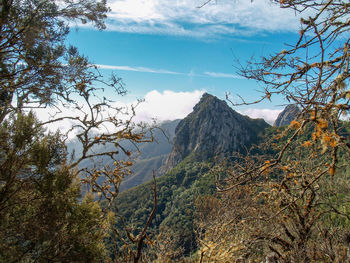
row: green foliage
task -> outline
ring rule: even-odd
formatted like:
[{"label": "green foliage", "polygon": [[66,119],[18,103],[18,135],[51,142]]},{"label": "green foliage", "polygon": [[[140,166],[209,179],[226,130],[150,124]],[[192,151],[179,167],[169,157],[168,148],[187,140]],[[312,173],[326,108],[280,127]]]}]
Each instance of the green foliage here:
[{"label": "green foliage", "polygon": [[104,258],[104,249],[103,242],[105,224],[101,216],[101,209],[93,200],[91,196],[86,196],[81,202],[80,185],[75,173],[69,170],[65,164],[65,147],[58,134],[45,134],[43,129],[39,125],[33,114],[25,115],[21,114],[3,122],[0,127],[0,135],[7,140],[1,140],[0,155],[0,222],[0,262],[45,262],[49,261],[60,262],[79,262],[83,261],[89,262]]},{"label": "green foliage", "polygon": [[12,112],[17,108],[22,108],[31,105],[36,107],[56,104],[60,101],[73,102],[69,99],[71,93],[89,93],[88,87],[90,81],[98,79],[89,69],[89,64],[86,58],[79,55],[77,49],[72,47],[66,47],[64,42],[69,30],[68,21],[80,20],[82,22],[92,22],[100,29],[104,28],[103,20],[106,16],[107,9],[105,1],[88,0],[84,1],[62,1],[58,2],[53,0],[42,1],[26,0],[2,0],[0,4],[1,10],[0,27],[2,43],[0,49],[0,83],[1,89],[0,102],[0,120],[2,121],[8,113]]},{"label": "green foliage", "polygon": [[[196,242],[194,220],[195,200],[199,195],[206,194],[212,194],[215,190],[213,176],[208,173],[211,163],[195,162],[192,156],[188,156],[187,158],[165,175],[157,179],[157,187],[158,203],[156,216],[152,222],[150,231],[153,238],[164,233],[171,233],[171,239],[175,240],[172,249],[173,254],[177,254],[175,250],[181,250],[180,256],[188,255],[194,252],[197,246]],[[134,235],[138,234],[152,208],[152,192],[150,188],[151,182],[128,190],[120,194],[116,201],[116,206],[119,214],[125,218],[129,226],[133,231]],[[160,251],[156,250],[156,245],[153,246],[149,245],[147,250],[153,259],[160,256]],[[121,222],[116,222],[121,226]],[[170,237],[166,235],[166,238]]]},{"label": "green foliage", "polygon": [[[110,83],[104,82],[101,75],[85,56],[80,55],[77,49],[66,45],[66,37],[69,31],[69,23],[78,21],[82,23],[92,23],[99,29],[103,29],[107,11],[106,0],[67,0],[63,1],[47,0],[0,0],[0,7],[0,138],[0,262],[98,262],[104,259],[105,253],[103,242],[107,226],[101,209],[92,196],[81,197],[80,180],[82,172],[78,170],[78,165],[88,154],[89,150],[93,145],[110,140],[115,140],[117,136],[106,134],[98,139],[91,137],[91,129],[97,129],[107,121],[100,113],[104,109],[117,110],[111,106],[109,100],[96,98],[96,82],[101,82],[112,88],[119,94],[125,92],[119,79],[113,76]],[[79,125],[77,133],[81,146],[82,156],[77,160],[68,160],[63,135],[50,133],[44,130],[44,126],[67,118]],[[38,111],[46,108],[51,114],[45,123],[39,122],[29,110]],[[77,116],[58,114],[63,107],[67,109],[74,109]],[[108,122],[118,125],[118,117],[108,118]],[[131,137],[129,129],[123,131]]]}]

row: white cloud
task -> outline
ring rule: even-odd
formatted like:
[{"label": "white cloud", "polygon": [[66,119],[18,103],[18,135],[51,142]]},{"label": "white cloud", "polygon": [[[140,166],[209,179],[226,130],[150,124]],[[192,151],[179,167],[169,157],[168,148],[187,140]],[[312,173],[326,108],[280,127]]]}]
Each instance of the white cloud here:
[{"label": "white cloud", "polygon": [[216,78],[229,78],[238,79],[242,79],[244,78],[238,75],[230,74],[226,73],[214,72],[204,72],[205,75]]},{"label": "white cloud", "polygon": [[[167,120],[183,119],[190,113],[192,112],[193,108],[199,101],[205,90],[196,90],[192,92],[178,92],[167,90],[160,92],[156,90],[148,92],[145,96],[145,101],[136,108],[136,114],[135,121],[138,122],[143,121],[148,122],[154,119],[160,122]],[[267,123],[273,124],[278,115],[283,109],[258,109],[250,108],[245,110],[237,111],[241,114],[246,115],[252,118],[263,118]]]},{"label": "white cloud", "polygon": [[124,71],[132,71],[136,72],[153,73],[163,74],[180,75],[184,75],[184,73],[181,73],[167,70],[163,69],[156,69],[144,67],[138,67],[126,66],[110,65],[106,65],[96,64],[97,67],[103,69],[117,70]]},{"label": "white cloud", "polygon": [[139,122],[142,121],[147,122],[151,121],[155,119],[160,122],[167,120],[181,119],[187,116],[192,111],[194,106],[198,103],[202,95],[206,91],[200,90],[196,90],[192,92],[176,92],[168,90],[161,92],[154,90],[149,92],[145,96],[145,101],[140,104],[136,109],[136,113],[135,122]]},{"label": "white cloud", "polygon": [[246,115],[252,118],[262,118],[267,122],[271,124],[275,123],[274,122],[277,118],[279,113],[283,111],[282,110],[264,109],[255,109],[251,108],[249,109],[238,111],[241,114]]},{"label": "white cloud", "polygon": [[125,32],[140,33],[170,34],[175,35],[185,35],[197,37],[208,37],[225,34],[236,35],[247,35],[259,32],[291,31],[299,29],[299,19],[292,10],[286,9],[282,9],[277,5],[268,0],[256,0],[252,1],[244,0],[227,0],[213,1],[201,8],[197,8],[207,0],[112,0],[108,3],[112,11],[109,15],[108,25],[108,29]]},{"label": "white cloud", "polygon": [[223,78],[244,79],[244,78],[238,75],[230,74],[231,73],[213,72],[205,72],[201,74],[200,73],[196,73],[192,70],[188,73],[178,72],[165,69],[157,69],[146,67],[135,66],[109,65],[95,64],[98,68],[103,69],[112,70],[129,71],[147,73],[164,74],[177,75],[181,75],[191,77],[204,77]]},{"label": "white cloud", "polygon": [[[154,90],[147,93],[144,97],[144,101],[139,104],[135,109],[135,115],[133,119],[134,123],[145,122],[151,122],[155,120],[158,122],[169,120],[181,119],[187,116],[193,109],[205,91],[201,90],[197,90],[190,92],[178,92],[167,90],[161,92]],[[39,119],[44,122],[66,116],[84,118],[84,108],[81,112],[72,107],[70,108],[61,106],[59,110],[56,108],[37,109],[35,112]],[[130,113],[131,105],[136,105],[137,101],[129,103],[116,101],[113,106],[116,108],[123,108],[125,109],[121,112],[111,109],[104,111],[102,118],[108,118],[110,116],[116,116],[121,120],[128,120],[131,115],[122,113]],[[54,132],[58,130],[65,133],[71,129],[72,125],[77,124],[79,122],[69,119],[65,119],[60,121],[51,123],[46,126],[50,131]],[[106,129],[113,132],[114,126],[110,123],[105,123],[101,130],[93,130],[96,132],[102,132]],[[77,134],[77,130],[70,132],[69,137],[72,138]],[[89,112],[87,109],[85,112]]]},{"label": "white cloud", "polygon": [[[45,128],[52,132],[60,131],[62,135],[63,134],[66,134],[76,122],[70,119],[65,118],[66,117],[69,116],[74,118],[75,117],[82,117],[82,113],[81,112],[76,110],[72,107],[57,106],[57,108],[55,107],[39,108],[34,110],[35,113],[38,119],[42,122],[47,122],[52,121],[48,124],[45,125]],[[72,132],[70,135],[70,138],[75,136],[76,132]],[[53,121],[61,118],[63,118],[65,119],[63,119],[59,121]]]}]

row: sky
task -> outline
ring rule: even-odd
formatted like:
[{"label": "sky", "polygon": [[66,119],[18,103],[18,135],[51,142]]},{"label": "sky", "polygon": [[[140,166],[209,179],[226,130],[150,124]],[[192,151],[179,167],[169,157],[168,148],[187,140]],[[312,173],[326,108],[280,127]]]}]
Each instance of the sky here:
[{"label": "sky", "polygon": [[[286,43],[294,43],[298,36],[300,18],[293,11],[283,9],[267,0],[222,0],[212,1],[202,6],[207,0],[109,0],[108,4],[111,10],[106,21],[107,29],[101,32],[88,25],[73,25],[67,41],[78,48],[82,54],[88,56],[91,62],[97,65],[106,77],[112,72],[123,79],[129,93],[124,98],[107,91],[109,97],[120,103],[128,104],[140,99],[146,100],[137,110],[137,120],[149,120],[156,117],[159,121],[183,118],[189,113],[205,91],[221,99],[225,99],[225,94],[230,93],[233,101],[238,102],[237,93],[248,101],[256,100],[261,94],[263,87],[257,82],[244,79],[238,75],[235,68],[239,60],[243,65],[250,57],[259,57],[284,50]],[[265,102],[255,105],[234,107],[235,110],[253,118],[263,118],[271,124],[286,104],[281,97],[272,97],[272,102]]]}]

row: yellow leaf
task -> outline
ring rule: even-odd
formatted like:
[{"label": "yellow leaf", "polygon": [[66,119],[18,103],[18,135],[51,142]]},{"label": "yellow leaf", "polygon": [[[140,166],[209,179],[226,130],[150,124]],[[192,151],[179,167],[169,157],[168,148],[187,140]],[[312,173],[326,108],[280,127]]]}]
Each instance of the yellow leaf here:
[{"label": "yellow leaf", "polygon": [[282,169],[283,171],[287,171],[288,169],[288,167],[287,166],[283,166]]},{"label": "yellow leaf", "polygon": [[324,134],[322,140],[326,143],[331,142],[329,141],[333,138],[329,135],[327,134]]},{"label": "yellow leaf", "polygon": [[315,121],[313,120],[316,120],[316,110],[312,110],[310,113],[311,119],[311,120]]},{"label": "yellow leaf", "polygon": [[306,141],[301,145],[304,147],[310,147],[312,143],[310,142],[312,141]]},{"label": "yellow leaf", "polygon": [[302,125],[297,121],[293,120],[290,124],[290,128],[291,127],[295,129],[297,129]]},{"label": "yellow leaf", "polygon": [[268,167],[264,167],[263,169],[263,173],[264,175],[268,175],[269,173],[269,168]]},{"label": "yellow leaf", "polygon": [[324,119],[319,119],[318,122],[318,126],[323,129],[326,129],[328,126],[328,121]]},{"label": "yellow leaf", "polygon": [[346,94],[346,98],[350,99],[350,93],[349,90]]},{"label": "yellow leaf", "polygon": [[335,139],[332,139],[329,144],[331,147],[336,147],[337,143]]}]

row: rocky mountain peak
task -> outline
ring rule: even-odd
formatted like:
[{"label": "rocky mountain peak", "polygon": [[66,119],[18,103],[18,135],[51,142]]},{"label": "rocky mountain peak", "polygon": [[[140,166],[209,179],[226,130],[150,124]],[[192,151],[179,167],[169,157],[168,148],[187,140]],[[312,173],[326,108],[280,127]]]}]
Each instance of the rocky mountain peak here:
[{"label": "rocky mountain peak", "polygon": [[257,142],[259,133],[265,129],[268,125],[263,119],[255,120],[249,118],[249,117],[241,115],[228,106],[226,102],[212,95],[205,93],[200,100],[194,107],[192,112],[184,119],[180,121],[175,130],[174,144],[171,152],[161,169],[161,172],[166,172],[175,166],[187,156],[192,153],[200,160],[207,160],[216,156],[229,156],[233,152],[240,151],[246,147],[249,148],[250,145]]},{"label": "rocky mountain peak", "polygon": [[300,110],[297,105],[293,104],[289,104],[291,105],[287,105],[284,110],[280,113],[274,123],[274,126],[279,127],[287,125],[289,125],[291,121],[295,120],[300,112]]}]

